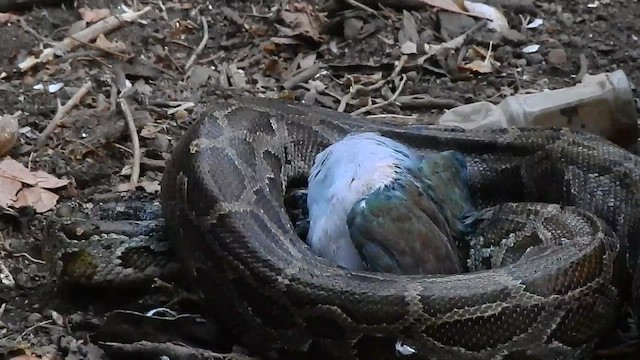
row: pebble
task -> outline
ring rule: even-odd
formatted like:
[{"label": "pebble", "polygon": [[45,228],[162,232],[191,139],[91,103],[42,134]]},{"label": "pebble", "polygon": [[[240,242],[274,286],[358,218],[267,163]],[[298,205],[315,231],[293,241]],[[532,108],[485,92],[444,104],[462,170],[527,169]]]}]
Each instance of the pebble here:
[{"label": "pebble", "polygon": [[36,324],[42,321],[43,317],[40,313],[32,313],[27,317],[26,321],[27,325],[31,326]]},{"label": "pebble", "polygon": [[584,46],[584,41],[581,37],[575,36],[571,36],[570,39],[569,44],[571,47],[580,48]]},{"label": "pebble", "polygon": [[168,150],[170,146],[170,142],[167,136],[163,134],[159,133],[157,133],[153,141],[153,144],[154,148],[160,152],[168,152]]},{"label": "pebble", "polygon": [[450,38],[454,38],[464,33],[468,30],[472,28],[476,23],[474,19],[466,15],[451,12],[443,11],[437,12],[440,24],[441,32],[445,32]]},{"label": "pebble", "polygon": [[419,37],[421,45],[422,44],[430,44],[435,43],[436,39],[435,33],[430,29],[425,29],[425,30],[421,32]]},{"label": "pebble", "polygon": [[537,65],[543,63],[544,59],[545,58],[541,55],[537,53],[533,53],[535,54],[528,54],[525,56],[526,62],[530,65]]},{"label": "pebble", "polygon": [[526,66],[528,60],[520,58],[522,59],[519,59],[515,60],[515,65],[518,67],[522,67]]},{"label": "pebble", "polygon": [[547,55],[546,59],[549,64],[556,65],[561,65],[566,63],[567,61],[567,55],[564,49],[559,48],[557,49],[551,49]]},{"label": "pebble", "polygon": [[23,113],[17,112],[11,116],[10,114],[0,115],[0,156],[7,154],[13,147],[16,143],[18,136],[18,132],[19,128],[18,117]]},{"label": "pebble", "polygon": [[495,51],[494,55],[494,59],[499,62],[505,62],[512,58],[514,50],[511,46],[502,46]]},{"label": "pebble", "polygon": [[501,33],[501,36],[504,43],[509,45],[518,46],[524,44],[527,40],[525,35],[516,30],[513,29],[509,29],[508,31]]},{"label": "pebble", "polygon": [[562,34],[558,36],[558,41],[563,44],[568,44],[570,41],[571,40],[569,36],[565,34]]}]

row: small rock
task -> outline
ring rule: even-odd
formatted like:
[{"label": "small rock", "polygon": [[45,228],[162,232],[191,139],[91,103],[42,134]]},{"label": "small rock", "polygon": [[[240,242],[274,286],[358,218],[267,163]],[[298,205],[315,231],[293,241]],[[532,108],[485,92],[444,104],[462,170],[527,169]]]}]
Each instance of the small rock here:
[{"label": "small rock", "polygon": [[174,115],[175,119],[180,123],[184,122],[188,118],[189,114],[186,110],[179,110],[174,113]]},{"label": "small rock", "polygon": [[513,29],[509,29],[501,34],[503,42],[510,45],[517,46],[524,44],[526,40],[526,36],[518,31]]},{"label": "small rock", "polygon": [[525,57],[526,60],[529,65],[537,65],[543,63],[544,59],[545,58],[541,55],[537,53],[532,53],[534,54],[527,54]]},{"label": "small rock", "polygon": [[573,47],[580,48],[584,46],[584,40],[580,37],[575,36],[571,36],[570,39],[569,43],[571,47]]},{"label": "small rock", "polygon": [[418,73],[415,71],[411,71],[406,73],[407,79],[407,80],[412,81],[414,81],[418,79]]},{"label": "small rock", "polygon": [[364,24],[362,20],[358,18],[348,18],[344,23],[344,31],[343,29],[344,37],[348,40],[352,40],[357,39]]},{"label": "small rock", "polygon": [[188,80],[189,83],[194,90],[204,85],[212,74],[213,70],[205,66],[197,65],[193,67]]},{"label": "small rock", "polygon": [[494,55],[494,59],[499,62],[505,62],[512,58],[514,50],[511,46],[502,46],[495,51]]},{"label": "small rock", "polygon": [[551,49],[547,55],[546,59],[549,64],[556,65],[561,65],[566,63],[567,61],[567,55],[564,49],[559,48],[557,49]]},{"label": "small rock", "polygon": [[444,34],[444,33],[451,38],[454,38],[464,33],[475,25],[476,23],[474,19],[468,16],[461,14],[451,12],[443,11],[438,11],[438,15],[440,26],[440,32]]},{"label": "small rock", "polygon": [[575,21],[573,15],[568,13],[563,13],[559,15],[558,20],[566,27],[570,27],[574,22]]},{"label": "small rock", "polygon": [[157,133],[153,141],[153,144],[154,148],[160,152],[167,152],[170,146],[170,142],[166,135],[159,133]]},{"label": "small rock", "polygon": [[419,40],[421,44],[428,44],[435,43],[436,41],[436,37],[434,33],[431,29],[426,29],[420,33],[420,35]]},{"label": "small rock", "polygon": [[516,66],[521,67],[523,67],[527,65],[527,60],[522,58],[515,60],[515,62]]},{"label": "small rock", "polygon": [[27,317],[26,321],[27,325],[31,326],[36,324],[42,321],[43,317],[40,313],[32,313]]},{"label": "small rock", "polygon": [[565,34],[562,34],[558,36],[558,41],[563,44],[568,44],[570,42],[570,38],[569,36]]},{"label": "small rock", "polygon": [[0,156],[7,154],[13,147],[16,143],[18,137],[19,127],[18,119],[22,114],[21,110],[11,115],[10,114],[0,115]]}]

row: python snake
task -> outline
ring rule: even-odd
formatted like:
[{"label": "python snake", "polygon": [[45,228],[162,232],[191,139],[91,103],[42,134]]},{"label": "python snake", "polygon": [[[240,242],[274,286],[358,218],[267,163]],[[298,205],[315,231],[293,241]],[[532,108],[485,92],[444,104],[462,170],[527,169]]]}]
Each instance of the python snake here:
[{"label": "python snake", "polygon": [[[229,329],[242,346],[266,358],[293,359],[389,359],[401,356],[418,359],[581,359],[589,356],[599,336],[611,329],[622,304],[630,298],[640,232],[640,162],[635,155],[595,135],[563,129],[505,129],[477,132],[419,126],[387,125],[312,106],[271,99],[242,98],[216,102],[181,138],[164,173],[160,195],[167,236],[172,240],[183,268],[206,303],[212,319]],[[466,155],[474,206],[484,209],[481,226],[466,246],[468,272],[453,275],[413,276],[348,271],[312,254],[293,228],[282,199],[287,188],[303,186],[316,154],[350,132],[374,131],[426,153],[453,149]]]}]

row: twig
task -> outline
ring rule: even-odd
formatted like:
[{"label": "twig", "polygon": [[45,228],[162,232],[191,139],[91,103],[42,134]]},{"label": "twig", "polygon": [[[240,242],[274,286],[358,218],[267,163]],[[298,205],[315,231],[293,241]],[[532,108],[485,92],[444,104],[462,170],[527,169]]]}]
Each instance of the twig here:
[{"label": "twig", "polygon": [[239,353],[218,353],[208,350],[190,347],[168,342],[164,343],[153,342],[145,340],[141,340],[130,344],[126,343],[112,342],[99,342],[100,348],[106,348],[110,353],[131,354],[135,357],[144,358],[160,358],[165,357],[173,359],[201,359],[224,360],[241,360],[250,359],[249,356]]},{"label": "twig", "polygon": [[44,320],[46,321],[39,322],[28,328],[23,331],[18,338],[21,339],[28,333],[33,330],[39,327],[49,324],[53,322],[53,320]]},{"label": "twig", "polygon": [[[31,56],[17,65],[19,69],[22,73],[38,64],[50,61],[56,56],[56,53],[66,53],[74,49],[83,43],[88,43],[96,39],[99,35],[107,33],[114,30],[123,24],[123,22],[129,22],[135,20],[140,17],[151,9],[151,7],[147,7],[140,11],[109,17],[102,20],[73,35],[73,37],[67,37],[62,41],[57,43],[52,47],[43,50],[38,57]],[[3,71],[0,75],[1,80],[9,75]]]},{"label": "twig", "polygon": [[352,86],[348,94],[343,97],[342,98],[337,110],[337,111],[342,112],[344,111],[348,102],[352,99],[354,95],[361,91],[364,92],[369,93],[380,88],[390,80],[396,79],[398,75],[404,66],[408,58],[408,55],[402,55],[395,67],[390,76],[370,86],[366,87],[360,85],[356,85]]},{"label": "twig", "polygon": [[209,34],[208,23],[204,16],[200,16],[202,24],[203,30],[203,37],[200,43],[194,51],[188,61],[184,69],[186,73],[195,61],[197,57],[203,50],[209,38]]},{"label": "twig", "polygon": [[321,71],[323,67],[317,63],[299,72],[295,75],[283,83],[283,87],[288,90],[289,90],[301,83],[306,82],[314,77]]},{"label": "twig", "polygon": [[589,67],[587,56],[583,53],[581,53],[579,57],[579,61],[580,67],[575,79],[576,83],[580,83],[584,77],[588,72],[588,65]]},{"label": "twig", "polygon": [[23,17],[19,17],[19,23],[22,28],[26,31],[30,33],[39,40],[43,43],[47,43],[52,41],[51,40],[46,38],[45,37],[41,35],[27,24]]},{"label": "twig", "polygon": [[49,123],[43,132],[41,133],[36,142],[36,148],[39,148],[45,145],[47,139],[52,132],[56,129],[59,124],[61,120],[70,110],[73,106],[77,105],[85,94],[89,91],[92,86],[91,80],[82,86],[71,98],[70,100],[61,107],[58,103],[58,108],[56,113],[53,119]]},{"label": "twig", "polygon": [[378,13],[377,11],[355,0],[345,0],[345,2],[353,6],[354,7],[359,8],[379,18],[384,20]]},{"label": "twig", "polygon": [[382,102],[376,104],[372,104],[357,110],[351,113],[351,115],[358,115],[363,113],[386,105],[390,103],[395,101],[395,100],[399,95],[403,88],[407,79],[406,75],[402,74],[401,81],[398,87],[398,88],[391,98],[388,99]]},{"label": "twig", "polygon": [[111,50],[104,48],[92,43],[84,41],[75,37],[75,36],[71,35],[70,38],[84,45],[99,51],[107,53],[111,55],[116,56],[127,60],[133,57],[125,54],[124,54]]},{"label": "twig", "polygon": [[128,105],[125,98],[120,98],[119,101],[120,106],[125,116],[129,130],[131,138],[133,149],[133,158],[132,171],[130,181],[132,185],[137,185],[138,183],[140,172],[140,164],[141,154],[139,140],[134,120],[132,114]]},{"label": "twig", "polygon": [[440,109],[448,109],[463,105],[463,104],[455,100],[443,98],[434,98],[428,95],[424,94],[413,94],[415,95],[398,96],[395,100],[401,107],[406,108]]},{"label": "twig", "polygon": [[167,114],[170,115],[177,113],[178,111],[182,111],[195,106],[195,103],[191,102],[185,102],[174,108],[167,110]]},{"label": "twig", "polygon": [[160,8],[161,10],[161,15],[165,21],[169,22],[169,19],[166,10],[166,8],[162,0],[157,0],[156,3]]},{"label": "twig", "polygon": [[429,58],[444,49],[456,49],[462,47],[467,37],[478,30],[486,25],[487,21],[485,18],[484,20],[480,21],[475,25],[464,33],[451,40],[436,45],[428,44],[424,44],[423,47],[426,54],[417,60],[417,63],[421,65]]},{"label": "twig", "polygon": [[9,254],[14,257],[25,257],[29,260],[33,262],[41,264],[45,264],[45,261],[33,258],[32,256],[25,252],[17,253],[9,246],[5,240],[4,236],[0,231],[0,241],[2,244],[3,249]]}]

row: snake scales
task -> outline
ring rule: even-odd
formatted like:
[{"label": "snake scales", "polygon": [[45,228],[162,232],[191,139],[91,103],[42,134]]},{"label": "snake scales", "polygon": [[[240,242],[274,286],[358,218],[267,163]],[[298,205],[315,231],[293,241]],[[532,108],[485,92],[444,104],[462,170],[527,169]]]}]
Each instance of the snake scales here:
[{"label": "snake scales", "polygon": [[[640,230],[640,162],[636,156],[596,136],[565,130],[508,129],[482,132],[471,132],[378,124],[325,109],[275,100],[246,98],[218,102],[188,130],[178,144],[163,176],[161,202],[168,236],[173,242],[185,271],[207,303],[212,317],[232,331],[240,344],[266,357],[318,359],[396,359],[400,343],[412,359],[574,359],[588,357],[599,335],[611,328],[621,303],[631,295],[631,269],[635,268]],[[331,143],[353,131],[375,131],[426,152],[453,149],[466,154],[475,207],[486,208],[479,231],[469,240],[467,267],[475,272],[444,276],[409,276],[345,271],[312,254],[296,234],[284,208],[283,196],[286,186],[303,186],[315,155]]]}]

